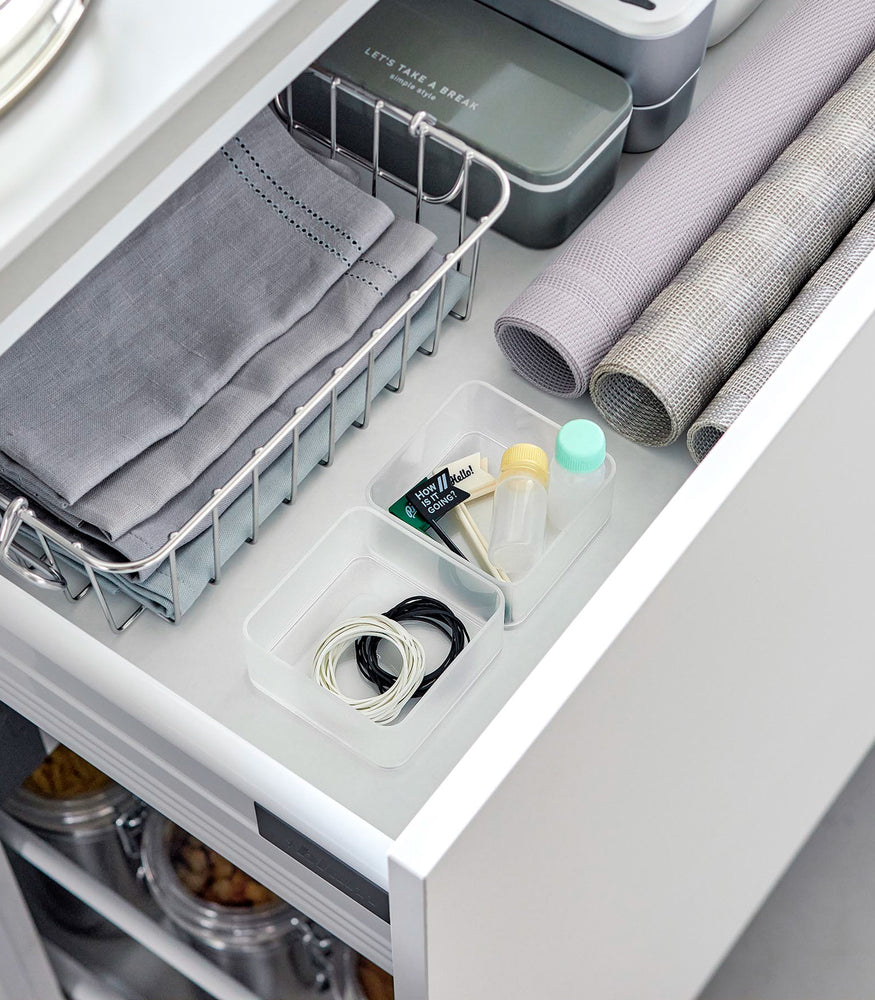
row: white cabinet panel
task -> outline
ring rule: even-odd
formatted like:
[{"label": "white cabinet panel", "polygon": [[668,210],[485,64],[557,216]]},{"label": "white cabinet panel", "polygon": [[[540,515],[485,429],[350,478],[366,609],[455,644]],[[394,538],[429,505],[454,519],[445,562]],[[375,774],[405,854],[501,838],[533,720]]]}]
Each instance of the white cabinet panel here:
[{"label": "white cabinet panel", "polygon": [[[265,841],[257,832],[254,805],[256,798],[313,836],[379,884],[386,885],[386,858],[390,841],[317,791],[305,784],[240,742],[226,743],[211,719],[186,711],[177,698],[150,683],[149,677],[125,676],[123,661],[3,579],[3,617],[16,623],[16,633],[0,626],[0,699],[54,734],[126,787],[208,843],[376,961],[391,964],[389,926],[318,875]],[[148,726],[128,707],[150,705],[161,725]],[[75,673],[86,665],[90,684],[83,684]]]},{"label": "white cabinet panel", "polygon": [[62,994],[6,855],[0,847],[0,932],[0,1000],[21,1000],[32,997],[41,1000],[63,1000]]},{"label": "white cabinet panel", "polygon": [[[425,944],[411,930],[411,970],[406,970],[400,933],[396,940],[396,968],[401,976],[428,975],[416,994],[439,1000],[465,996],[592,996],[607,1000],[693,998],[875,738],[875,658],[871,638],[871,567],[875,554],[872,496],[870,372],[875,361],[875,318],[841,351],[875,305],[873,258],[664,512],[396,844],[391,877],[408,892],[418,879],[425,930]],[[641,598],[641,609],[627,620],[627,602]],[[663,557],[683,539],[668,565]],[[486,788],[501,783],[485,804]],[[533,741],[521,755],[520,737]],[[589,649],[599,650],[590,670]]]},{"label": "white cabinet panel", "polygon": [[58,62],[0,122],[0,220],[0,351],[9,345],[86,273],[280,89],[362,14],[375,0],[253,0],[249,2],[190,0],[153,0],[148,5],[94,2]]}]

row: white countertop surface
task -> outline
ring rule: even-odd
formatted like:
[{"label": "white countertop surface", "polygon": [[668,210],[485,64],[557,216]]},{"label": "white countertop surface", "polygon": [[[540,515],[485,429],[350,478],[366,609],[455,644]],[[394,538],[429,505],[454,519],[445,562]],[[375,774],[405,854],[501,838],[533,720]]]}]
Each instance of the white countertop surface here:
[{"label": "white countertop surface", "polygon": [[0,121],[0,351],[17,337],[221,144],[374,1],[370,0],[188,0],[153,0],[148,4],[93,0],[71,42],[41,80]]}]

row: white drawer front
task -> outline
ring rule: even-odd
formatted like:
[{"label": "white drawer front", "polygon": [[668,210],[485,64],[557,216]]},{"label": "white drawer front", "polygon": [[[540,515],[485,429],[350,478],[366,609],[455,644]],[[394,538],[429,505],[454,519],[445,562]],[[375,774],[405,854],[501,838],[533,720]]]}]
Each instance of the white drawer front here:
[{"label": "white drawer front", "polygon": [[414,996],[596,996],[605,1000],[692,999],[875,738],[871,567],[875,554],[872,496],[870,373],[875,359],[873,256],[564,635],[395,846],[391,874],[392,889],[419,894],[427,935],[396,946],[396,973]]}]

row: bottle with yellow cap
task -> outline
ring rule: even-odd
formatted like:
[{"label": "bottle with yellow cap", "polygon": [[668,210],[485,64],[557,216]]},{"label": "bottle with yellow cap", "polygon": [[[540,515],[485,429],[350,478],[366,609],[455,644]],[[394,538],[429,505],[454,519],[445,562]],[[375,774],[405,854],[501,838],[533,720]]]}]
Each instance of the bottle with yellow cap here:
[{"label": "bottle with yellow cap", "polygon": [[549,462],[546,453],[538,446],[522,443],[508,448],[503,455],[498,483],[495,490],[491,533],[488,552],[490,560],[505,572],[511,581],[519,580],[534,566],[543,552],[547,513],[547,491],[549,472]]}]

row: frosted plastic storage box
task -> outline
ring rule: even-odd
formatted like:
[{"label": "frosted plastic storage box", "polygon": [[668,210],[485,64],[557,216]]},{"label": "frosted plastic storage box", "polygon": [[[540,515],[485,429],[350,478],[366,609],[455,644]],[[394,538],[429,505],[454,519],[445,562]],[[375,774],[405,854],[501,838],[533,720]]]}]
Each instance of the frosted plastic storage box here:
[{"label": "frosted plastic storage box", "polygon": [[[488,458],[490,473],[497,474],[503,452],[513,444],[524,442],[538,445],[551,457],[559,425],[484,382],[472,381],[462,385],[378,474],[369,486],[370,501],[384,511],[427,474],[446,463],[478,451]],[[494,581],[505,596],[507,626],[516,626],[529,615],[610,518],[616,467],[613,458],[608,454],[604,481],[591,501],[562,532],[556,533],[548,523],[544,554],[532,570],[519,581],[509,583]],[[491,514],[491,497],[470,503],[470,511],[488,539]],[[452,513],[441,520],[441,526],[462,549],[465,542]],[[487,580],[494,580],[472,560],[470,565]],[[399,520],[403,527],[413,535],[419,532]],[[436,547],[442,543],[428,541]]]},{"label": "frosted plastic storage box", "polygon": [[[250,679],[260,690],[358,754],[383,767],[398,767],[407,761],[500,651],[503,639],[504,598],[493,582],[403,527],[397,520],[364,507],[350,509],[323,537],[243,623]],[[382,613],[404,599],[419,594],[437,598],[449,606],[467,627],[470,641],[425,695],[408,703],[396,722],[386,725],[374,723],[318,685],[312,677],[313,656],[323,638],[346,619],[364,614]],[[337,675],[340,689],[354,698],[377,693],[358,673],[352,648],[345,653]],[[446,656],[447,640],[431,626],[405,625],[425,645],[427,672],[435,668]],[[384,642],[379,649],[387,664],[393,663],[393,650]]]},{"label": "frosted plastic storage box", "polygon": [[630,152],[642,152],[658,147],[683,122],[689,113],[715,7],[714,0],[540,0],[481,0],[486,4],[620,73],[630,84],[633,96],[632,114],[624,148]]},{"label": "frosted plastic storage box", "polygon": [[[471,0],[382,0],[320,58],[320,66],[409,111],[426,113],[437,123],[498,163],[508,174],[511,184],[510,203],[494,227],[524,245],[546,247],[562,242],[604,198],[613,186],[631,108],[631,91],[621,76]],[[341,140],[363,156],[370,152],[373,140],[373,115],[338,95],[337,128]],[[307,75],[294,84],[295,117],[328,132],[328,86]],[[427,192],[440,195],[451,188],[458,172],[458,158],[432,147],[424,165]],[[417,174],[417,154],[409,142],[382,143],[381,164],[413,182]],[[472,169],[468,211],[477,218],[497,197],[494,179],[476,165]],[[386,137],[397,135],[400,124],[385,115],[380,126]]]}]

